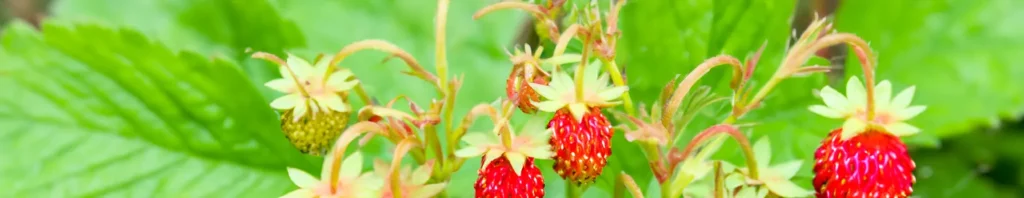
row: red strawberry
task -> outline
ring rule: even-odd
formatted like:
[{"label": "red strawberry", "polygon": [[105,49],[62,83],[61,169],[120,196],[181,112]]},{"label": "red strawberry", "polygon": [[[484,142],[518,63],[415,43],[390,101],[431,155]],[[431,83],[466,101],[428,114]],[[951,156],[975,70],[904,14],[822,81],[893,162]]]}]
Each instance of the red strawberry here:
[{"label": "red strawberry", "polygon": [[613,132],[609,122],[599,108],[592,108],[583,117],[582,122],[578,122],[567,109],[558,110],[547,126],[554,131],[549,143],[555,150],[554,161],[554,171],[564,178],[581,183],[588,183],[594,180],[602,171],[611,153],[611,140]]},{"label": "red strawberry", "polygon": [[520,174],[516,174],[508,160],[504,157],[500,157],[483,166],[478,172],[479,176],[474,187],[476,193],[476,197],[481,198],[485,197],[489,198],[493,197],[498,198],[538,198],[544,196],[544,181],[539,169],[534,165],[534,158],[530,157],[526,158],[525,164],[521,170]]},{"label": "red strawberry", "polygon": [[[913,172],[915,165],[908,153],[906,146],[898,137],[916,134],[920,129],[903,122],[925,111],[925,106],[909,106],[915,88],[909,88],[890,98],[893,86],[887,81],[880,82],[874,89],[877,95],[869,99],[865,88],[855,76],[848,82],[846,96],[827,86],[821,90],[820,94],[826,104],[810,106],[810,110],[825,117],[845,119],[843,127],[832,131],[816,151],[814,169],[815,177],[813,183],[818,197],[909,197],[913,191],[912,186],[916,181]],[[867,115],[873,111],[873,118]],[[870,107],[866,104],[875,104]]]},{"label": "red strawberry", "polygon": [[842,129],[833,130],[815,153],[815,164],[813,170],[815,174],[813,182],[818,197],[907,197],[913,192],[912,185],[917,181],[912,173],[915,168],[915,164],[910,157],[904,144],[899,138],[886,132],[871,130],[864,132],[844,141],[840,136]]},{"label": "red strawberry", "polygon": [[582,79],[583,84],[577,85],[569,75],[563,72],[554,73],[549,85],[530,84],[534,89],[547,100],[535,104],[540,110],[555,113],[554,117],[549,121],[548,126],[554,132],[549,142],[556,153],[554,157],[555,161],[554,170],[566,179],[580,184],[592,182],[596,177],[600,175],[611,153],[612,126],[603,114],[600,109],[618,104],[615,100],[628,89],[623,86],[616,87],[608,84],[608,75],[600,75],[600,64],[592,64],[584,68]]}]

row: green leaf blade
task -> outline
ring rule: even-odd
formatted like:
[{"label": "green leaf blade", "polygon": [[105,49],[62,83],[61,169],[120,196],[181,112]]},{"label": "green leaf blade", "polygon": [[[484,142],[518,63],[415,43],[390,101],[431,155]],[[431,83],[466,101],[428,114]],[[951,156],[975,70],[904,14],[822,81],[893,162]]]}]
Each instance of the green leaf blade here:
[{"label": "green leaf blade", "polygon": [[[15,94],[0,96],[0,138],[1,149],[19,152],[0,156],[0,161],[13,162],[0,164],[2,194],[18,197],[61,196],[187,196],[242,197],[285,193],[291,186],[283,167],[292,166],[309,170],[314,166],[281,137],[276,117],[256,91],[233,63],[185,52],[177,54],[131,30],[114,31],[100,26],[80,25],[69,27],[45,23],[42,36],[23,24],[10,27],[4,32],[3,47],[0,51],[0,71],[7,77],[0,79],[0,87]],[[105,45],[94,45],[96,40],[104,41]],[[199,72],[217,72],[215,76]]]}]

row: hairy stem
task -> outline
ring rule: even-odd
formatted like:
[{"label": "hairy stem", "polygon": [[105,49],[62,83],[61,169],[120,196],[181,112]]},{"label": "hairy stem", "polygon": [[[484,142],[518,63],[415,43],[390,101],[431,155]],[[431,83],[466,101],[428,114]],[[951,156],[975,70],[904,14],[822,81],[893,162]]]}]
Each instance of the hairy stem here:
[{"label": "hairy stem", "polygon": [[[336,54],[331,60],[330,65],[335,65],[356,52],[369,49],[377,50],[389,53],[401,59],[410,67],[413,75],[431,83],[438,83],[438,78],[424,69],[415,59],[412,55],[391,43],[383,40],[372,39],[370,40],[363,40],[347,45]],[[442,89],[442,87],[437,87],[438,89]]]},{"label": "hairy stem", "polygon": [[371,98],[365,91],[362,85],[362,83],[358,83],[354,88],[354,92],[357,94],[360,99],[360,100],[364,102],[364,105],[375,105]]},{"label": "hairy stem", "polygon": [[394,152],[392,158],[392,162],[390,168],[389,180],[393,197],[401,197],[401,179],[399,171],[400,169],[402,159],[409,151],[413,147],[417,145],[417,140],[412,138],[408,138],[401,141],[397,144]]},{"label": "hairy stem", "polygon": [[753,151],[748,138],[741,133],[738,129],[731,125],[727,124],[719,124],[706,129],[693,138],[691,142],[685,147],[682,153],[686,158],[681,159],[684,161],[690,156],[691,152],[700,145],[705,145],[703,143],[720,134],[726,134],[732,137],[740,144],[745,156],[748,169],[750,169],[750,176],[753,178],[758,178],[758,168],[756,158],[753,153]]},{"label": "hairy stem", "polygon": [[340,167],[344,158],[345,152],[349,143],[363,133],[368,132],[379,132],[384,131],[382,127],[376,123],[372,122],[365,121],[354,124],[343,132],[335,142],[331,152],[329,160],[333,160],[332,165],[329,170],[331,171],[330,178],[331,185],[330,186],[331,193],[338,192],[337,183],[339,176]]},{"label": "hairy stem", "polygon": [[568,198],[577,198],[582,197],[582,190],[580,186],[578,186],[571,181],[569,180],[565,180],[566,196]]},{"label": "hairy stem", "polygon": [[[446,24],[449,4],[449,0],[439,0],[435,21],[435,65],[437,73],[440,77],[438,86],[442,88],[447,87],[448,75],[447,77],[448,66],[446,56]],[[445,88],[441,91],[448,94]],[[445,104],[449,106],[454,104]]]},{"label": "hairy stem", "polygon": [[298,76],[294,73],[290,66],[286,62],[275,55],[269,53],[263,52],[257,52],[252,55],[253,58],[257,58],[266,60],[278,64],[278,66],[286,69],[286,70],[293,80],[296,86],[302,95],[308,97],[309,95],[305,89],[303,85],[299,80]]},{"label": "hairy stem", "polygon": [[[722,65],[731,65],[733,69],[733,79],[741,79],[743,76],[743,69],[740,60],[727,55],[719,55],[705,61],[696,67],[679,83],[672,96],[670,102],[666,105],[661,118],[663,123],[671,123],[673,117],[681,104],[690,90],[696,83],[703,76],[714,67]],[[670,127],[669,130],[673,132],[675,127]]]},{"label": "hairy stem", "polygon": [[[614,85],[617,86],[626,86],[626,84],[618,66],[614,60],[610,60],[608,61],[604,61],[605,68],[609,73]],[[627,114],[631,116],[636,116],[633,104],[628,90],[623,93],[622,97],[623,103],[624,108]]]},{"label": "hairy stem", "polygon": [[487,14],[498,10],[509,9],[520,9],[528,12],[538,19],[546,19],[546,14],[541,10],[539,6],[532,4],[524,2],[514,1],[503,1],[486,7],[479,10],[473,15],[473,19],[478,19],[483,16]]},{"label": "hairy stem", "polygon": [[584,101],[584,79],[585,67],[587,66],[591,47],[590,42],[590,38],[588,37],[583,40],[583,51],[581,55],[581,60],[576,72],[574,73],[575,95],[577,101]]},{"label": "hairy stem", "polygon": [[722,165],[721,161],[714,161],[713,165],[714,173],[714,197],[717,198],[725,198],[724,181],[725,179],[722,170]]}]

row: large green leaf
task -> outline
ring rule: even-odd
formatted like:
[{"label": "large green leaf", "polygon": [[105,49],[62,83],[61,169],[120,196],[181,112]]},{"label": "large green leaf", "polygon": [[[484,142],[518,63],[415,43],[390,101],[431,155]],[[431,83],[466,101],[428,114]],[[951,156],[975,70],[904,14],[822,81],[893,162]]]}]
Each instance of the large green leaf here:
[{"label": "large green leaf", "polygon": [[[101,23],[121,27],[129,27],[140,31],[174,49],[184,49],[198,52],[202,54],[214,54],[225,55],[238,61],[255,85],[260,86],[265,82],[277,77],[278,73],[273,65],[249,58],[247,50],[266,51],[282,55],[288,49],[304,47],[307,41],[299,30],[295,22],[283,18],[273,6],[264,0],[190,0],[178,1],[164,0],[146,1],[124,0],[61,0],[53,4],[51,21]],[[262,94],[269,98],[278,94],[268,89],[261,89]]]},{"label": "large green leaf", "polygon": [[[1024,27],[1019,25],[1024,18],[1020,10],[1024,8],[1024,1],[978,1],[964,0],[942,1],[845,1],[839,12],[837,27],[841,30],[855,33],[870,42],[879,55],[877,73],[880,79],[891,79],[896,87],[917,86],[917,94],[914,99],[917,104],[927,105],[928,109],[910,123],[920,126],[923,131],[940,137],[968,132],[982,125],[991,126],[1006,118],[1019,118],[1024,112],[1024,85],[1024,66],[1017,56],[1024,53],[1024,40],[1019,37],[1024,34]],[[855,61],[848,70],[851,76],[861,72]]]},{"label": "large green leaf", "polygon": [[280,132],[275,114],[233,62],[216,56],[212,58],[191,52],[175,52],[133,30],[115,30],[93,25],[66,26],[45,24],[41,34],[19,22],[3,33],[0,57],[0,88],[6,93],[0,96],[0,144],[0,162],[0,197],[47,197],[115,196],[134,197],[243,197],[279,195],[292,187],[283,168],[289,166],[312,170],[314,165],[288,143]]}]

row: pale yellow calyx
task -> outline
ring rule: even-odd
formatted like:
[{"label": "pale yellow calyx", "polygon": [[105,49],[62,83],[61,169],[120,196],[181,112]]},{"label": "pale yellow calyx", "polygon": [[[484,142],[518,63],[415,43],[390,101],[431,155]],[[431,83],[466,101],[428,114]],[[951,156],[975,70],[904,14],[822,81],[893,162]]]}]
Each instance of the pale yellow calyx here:
[{"label": "pale yellow calyx", "polygon": [[[331,69],[330,56],[322,58],[314,65],[296,56],[289,54],[285,63],[278,68],[282,78],[269,81],[264,86],[286,94],[270,102],[271,107],[280,110],[294,109],[293,114],[295,122],[308,112],[317,113],[323,111],[349,112],[349,107],[341,97],[342,93],[350,90],[358,84],[350,70],[344,69]],[[275,59],[280,60],[270,55],[264,54],[256,58]]]},{"label": "pale yellow calyx", "polygon": [[[552,81],[547,85],[543,85],[530,82],[530,86],[546,99],[541,102],[533,102],[541,111],[554,112],[567,107],[577,121],[581,120],[583,115],[588,111],[590,107],[607,107],[616,105],[621,102],[616,100],[623,95],[629,88],[625,86],[612,86],[609,82],[609,75],[601,73],[600,61],[595,61],[594,63],[585,67],[582,85],[576,85],[571,76],[563,71],[555,72],[552,77]],[[583,86],[582,91],[582,98],[577,97],[576,90],[576,86]]]},{"label": "pale yellow calyx", "polygon": [[[301,170],[293,168],[287,169],[290,179],[300,188],[284,195],[281,197],[294,198],[336,197],[346,197],[360,198],[379,197],[379,190],[384,182],[370,173],[361,173],[362,168],[362,157],[360,153],[356,152],[342,161],[337,159],[325,158],[321,175],[319,179]],[[331,169],[335,163],[340,163],[340,171],[332,171]],[[336,185],[332,185],[331,175],[338,175],[337,180],[332,182]]]},{"label": "pale yellow calyx", "polygon": [[874,102],[875,108],[875,115],[873,119],[867,119],[867,105],[865,88],[857,77],[852,77],[847,84],[847,92],[845,96],[834,89],[827,86],[822,89],[820,94],[826,105],[813,105],[809,107],[810,111],[826,117],[833,118],[845,119],[841,135],[844,140],[851,138],[869,128],[875,128],[899,136],[906,136],[918,133],[920,129],[904,122],[923,112],[927,107],[919,105],[909,106],[913,98],[915,87],[910,87],[900,92],[893,98],[892,93],[892,84],[886,80],[879,83],[875,88]]},{"label": "pale yellow calyx", "polygon": [[[435,164],[434,161],[429,161],[415,169],[411,169],[411,167],[403,167],[398,173],[401,195],[413,198],[426,198],[433,197],[445,189],[446,183],[427,184]],[[391,178],[390,164],[378,159],[374,163],[374,173],[381,178]],[[382,192],[382,197],[394,197],[391,191],[386,190]],[[389,182],[385,182],[382,189],[391,189],[391,185]]]},{"label": "pale yellow calyx", "polygon": [[492,161],[503,156],[509,161],[518,176],[525,164],[527,157],[542,159],[547,159],[553,156],[548,140],[552,131],[546,128],[543,120],[536,118],[528,121],[519,134],[512,133],[514,136],[510,147],[505,147],[499,140],[498,134],[494,132],[478,132],[466,134],[462,140],[469,145],[457,151],[456,156],[465,158],[484,155],[483,169]]}]

